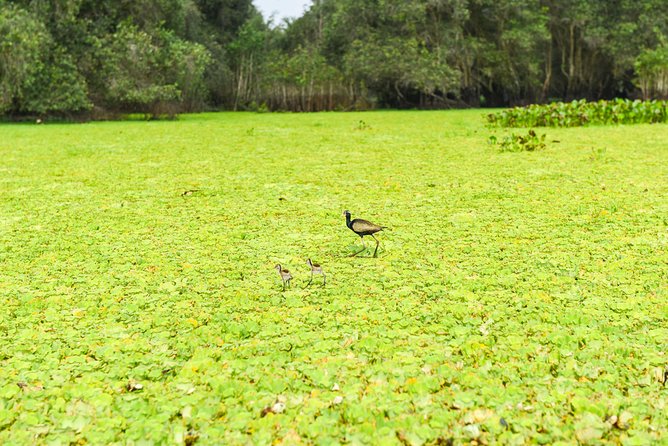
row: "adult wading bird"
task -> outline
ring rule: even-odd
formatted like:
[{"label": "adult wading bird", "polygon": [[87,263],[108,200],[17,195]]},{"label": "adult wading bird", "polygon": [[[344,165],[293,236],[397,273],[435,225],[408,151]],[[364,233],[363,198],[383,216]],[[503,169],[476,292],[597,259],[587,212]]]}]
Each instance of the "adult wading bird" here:
[{"label": "adult wading bird", "polygon": [[323,288],[326,284],[326,276],[323,269],[321,265],[312,263],[311,259],[309,258],[306,263],[310,266],[311,270],[311,276],[310,280],[306,286],[307,288],[312,283],[313,277],[314,275],[319,274],[323,276]]},{"label": "adult wading bird", "polygon": [[286,283],[289,287],[292,276],[288,269],[283,269],[281,265],[277,264],[275,267],[277,270],[282,280],[283,284],[283,291],[285,291],[286,287]]},{"label": "adult wading bird", "polygon": [[353,257],[366,250],[366,246],[363,239],[364,236],[369,235],[373,237],[376,242],[376,246],[374,252],[373,257],[377,257],[377,252],[379,245],[379,241],[374,235],[374,234],[387,228],[384,226],[380,226],[363,219],[357,219],[351,220],[351,213],[347,209],[342,213],[346,218],[346,223],[347,227],[360,236],[363,245],[363,249],[351,255]]}]

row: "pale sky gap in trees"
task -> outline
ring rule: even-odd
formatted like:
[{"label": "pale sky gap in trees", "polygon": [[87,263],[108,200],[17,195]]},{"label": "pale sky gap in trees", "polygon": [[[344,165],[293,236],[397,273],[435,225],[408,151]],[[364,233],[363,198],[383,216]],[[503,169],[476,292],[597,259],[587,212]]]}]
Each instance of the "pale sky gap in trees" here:
[{"label": "pale sky gap in trees", "polygon": [[311,1],[307,0],[254,0],[254,3],[257,8],[263,15],[267,19],[274,13],[274,24],[280,24],[284,18],[296,18],[302,15],[307,6],[311,4]]}]

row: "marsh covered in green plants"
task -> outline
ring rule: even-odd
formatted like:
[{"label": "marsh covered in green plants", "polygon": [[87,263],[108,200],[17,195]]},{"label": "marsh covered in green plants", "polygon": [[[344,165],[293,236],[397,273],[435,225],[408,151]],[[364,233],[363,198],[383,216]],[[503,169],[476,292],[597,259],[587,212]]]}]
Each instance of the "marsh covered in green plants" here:
[{"label": "marsh covered in green plants", "polygon": [[[0,126],[0,444],[356,444],[574,444],[662,444],[668,442],[668,387],[668,128],[666,124],[544,129],[546,149],[533,152],[502,153],[487,143],[490,131],[480,110],[463,111],[296,114],[208,114],[184,116],[176,122],[125,122]],[[347,257],[360,246],[358,237],[345,227],[342,210],[392,228],[380,233],[380,256]],[[307,289],[309,256],[327,271],[327,287],[316,281]],[[293,272],[293,287],[283,293],[276,262]]]}]

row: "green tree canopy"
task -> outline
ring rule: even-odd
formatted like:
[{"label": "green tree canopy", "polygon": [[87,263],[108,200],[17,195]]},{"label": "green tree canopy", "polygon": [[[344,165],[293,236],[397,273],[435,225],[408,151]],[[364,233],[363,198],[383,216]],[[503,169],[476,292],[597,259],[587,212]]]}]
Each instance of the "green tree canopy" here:
[{"label": "green tree canopy", "polygon": [[250,0],[0,0],[0,114],[17,116],[45,114],[91,116],[133,112],[161,115],[206,108],[316,110],[379,107],[439,107],[519,104],[562,99],[628,97],[666,98],[666,42],[668,35],[668,2],[661,0],[408,0],[315,0],[301,17],[277,25],[265,21]]}]

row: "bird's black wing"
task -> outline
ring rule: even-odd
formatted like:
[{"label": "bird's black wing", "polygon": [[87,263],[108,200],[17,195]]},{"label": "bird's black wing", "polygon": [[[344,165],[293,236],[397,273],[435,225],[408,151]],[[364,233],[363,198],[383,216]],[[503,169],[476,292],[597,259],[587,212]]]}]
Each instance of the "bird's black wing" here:
[{"label": "bird's black wing", "polygon": [[357,233],[372,233],[380,231],[384,228],[383,227],[362,219],[354,219],[351,223],[352,230]]}]

